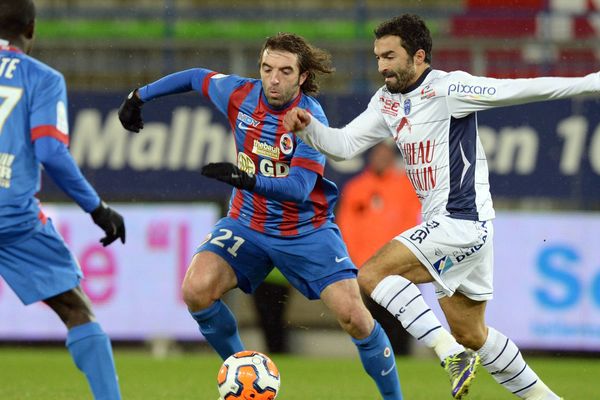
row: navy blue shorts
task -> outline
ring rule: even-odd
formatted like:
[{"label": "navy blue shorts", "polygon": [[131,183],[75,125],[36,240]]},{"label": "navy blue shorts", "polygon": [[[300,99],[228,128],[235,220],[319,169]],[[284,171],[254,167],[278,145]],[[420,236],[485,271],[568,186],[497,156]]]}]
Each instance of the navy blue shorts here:
[{"label": "navy blue shorts", "polygon": [[0,248],[0,274],[25,305],[44,300],[77,287],[83,275],[77,262],[60,235],[55,229],[49,218],[40,231],[22,241],[5,246]]},{"label": "navy blue shorts", "polygon": [[225,217],[218,222],[206,240],[197,248],[196,252],[209,251],[219,255],[233,268],[238,280],[238,287],[246,293],[253,293],[272,269],[276,266],[293,286],[309,299],[319,299],[321,291],[331,284],[344,279],[356,279],[357,270],[351,260],[338,228],[332,224],[301,236],[288,237],[267,235],[248,228],[231,218]]}]

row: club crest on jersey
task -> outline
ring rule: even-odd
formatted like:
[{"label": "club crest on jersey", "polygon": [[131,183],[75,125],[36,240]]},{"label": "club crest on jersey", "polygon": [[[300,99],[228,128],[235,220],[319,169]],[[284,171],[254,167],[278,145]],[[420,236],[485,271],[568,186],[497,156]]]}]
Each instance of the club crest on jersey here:
[{"label": "club crest on jersey", "polygon": [[254,163],[252,159],[247,155],[241,152],[238,153],[237,162],[237,166],[243,171],[248,173],[255,174],[256,170],[255,164]]},{"label": "club crest on jersey", "polygon": [[441,275],[449,270],[454,264],[450,258],[449,256],[445,256],[433,264],[434,269],[438,272],[439,275]]},{"label": "club crest on jersey", "polygon": [[410,99],[406,99],[403,104],[404,112],[404,113],[407,117],[410,113],[411,111],[412,104]]},{"label": "club crest on jersey", "polygon": [[282,153],[286,155],[288,155],[293,151],[294,145],[293,140],[291,134],[287,133],[286,133],[281,136],[279,143],[279,149],[280,147]]}]

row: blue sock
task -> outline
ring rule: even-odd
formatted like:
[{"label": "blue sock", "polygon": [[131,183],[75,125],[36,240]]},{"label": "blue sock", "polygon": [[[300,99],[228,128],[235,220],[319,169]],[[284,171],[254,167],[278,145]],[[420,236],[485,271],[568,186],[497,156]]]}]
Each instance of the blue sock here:
[{"label": "blue sock", "polygon": [[245,350],[238,332],[236,319],[227,305],[219,300],[218,300],[209,307],[203,310],[191,313],[192,316],[198,324],[201,332],[208,342],[222,358],[224,360],[234,353]]},{"label": "blue sock", "polygon": [[110,340],[104,332],[99,324],[95,322],[89,322],[72,328],[68,331],[66,345],[76,365],[85,375],[87,379],[95,400],[119,400],[121,397],[112,352]]},{"label": "blue sock", "polygon": [[352,339],[358,349],[363,366],[366,371],[374,380],[384,400],[402,400],[402,396],[399,378],[395,364],[395,358],[389,338],[376,320],[374,328],[369,337],[362,339]]}]

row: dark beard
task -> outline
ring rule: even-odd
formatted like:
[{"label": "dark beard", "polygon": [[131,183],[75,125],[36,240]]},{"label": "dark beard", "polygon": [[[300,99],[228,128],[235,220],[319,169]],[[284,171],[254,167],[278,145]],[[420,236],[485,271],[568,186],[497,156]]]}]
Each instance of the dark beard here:
[{"label": "dark beard", "polygon": [[388,73],[386,77],[392,77],[396,78],[396,83],[387,83],[386,81],[386,86],[387,90],[391,93],[400,93],[408,87],[410,81],[414,79],[415,73],[413,70],[406,70],[399,73],[395,72],[391,73]]}]

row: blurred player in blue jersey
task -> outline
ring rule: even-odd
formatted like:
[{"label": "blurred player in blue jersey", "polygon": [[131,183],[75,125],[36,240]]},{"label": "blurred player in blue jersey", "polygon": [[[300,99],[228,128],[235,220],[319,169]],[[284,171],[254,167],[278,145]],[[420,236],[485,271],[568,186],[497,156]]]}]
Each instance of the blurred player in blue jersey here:
[{"label": "blurred player in blue jersey", "polygon": [[77,262],[54,227],[51,220],[45,217],[35,196],[40,186],[40,163],[53,179],[85,212],[90,213],[93,220],[107,234],[101,241],[105,247],[118,238],[125,242],[124,218],[104,204],[83,176],[68,151],[67,97],[64,79],[61,74],[44,64],[28,56],[34,36],[35,8],[32,0],[0,0],[0,274],[26,306],[41,300],[57,313],[68,329],[66,344],[77,367],[86,375],[95,399],[112,400],[121,398],[109,339],[95,319],[89,299],[79,286],[82,273]]},{"label": "blurred player in blue jersey", "polygon": [[294,287],[310,299],[321,299],[333,312],[341,325],[353,338],[366,371],[375,381],[384,399],[402,399],[394,357],[387,335],[372,317],[362,302],[356,278],[357,270],[352,263],[333,218],[332,212],[337,196],[337,186],[323,177],[325,157],[283,128],[282,122],[285,112],[296,106],[306,108],[323,123],[328,123],[320,104],[311,96],[318,93],[317,74],[332,72],[328,54],[311,46],[301,37],[291,34],[279,34],[267,39],[260,53],[260,80],[223,74],[200,68],[175,73],[133,91],[123,103],[119,111],[119,118],[126,129],[137,132],[143,128],[141,109],[144,103],[165,95],[194,91],[208,99],[227,117],[234,134],[237,153],[237,166],[229,163],[207,164],[201,174],[234,185],[228,216],[219,221],[210,235],[200,246],[192,260],[183,283],[183,297],[202,334],[223,359],[244,349],[233,313],[220,299],[227,292],[236,287],[251,294],[276,265]]}]

